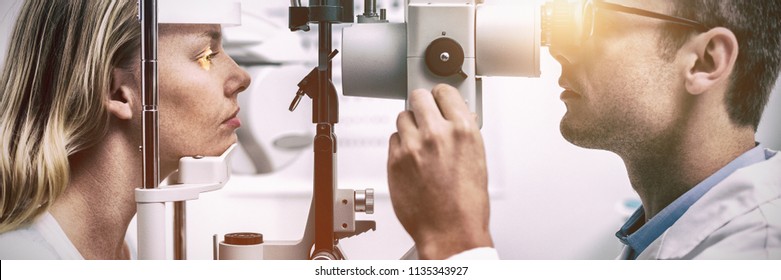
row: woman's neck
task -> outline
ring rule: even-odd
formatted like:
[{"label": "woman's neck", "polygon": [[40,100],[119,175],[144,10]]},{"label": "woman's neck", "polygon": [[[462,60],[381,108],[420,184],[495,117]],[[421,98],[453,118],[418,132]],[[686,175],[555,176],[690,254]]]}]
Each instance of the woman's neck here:
[{"label": "woman's neck", "polygon": [[108,134],[103,141],[88,149],[71,156],[69,160],[71,169],[69,184],[62,195],[57,199],[50,209],[51,213],[58,222],[68,237],[85,259],[127,259],[131,256],[124,240],[130,222],[136,212],[134,189],[141,185],[141,159],[136,144],[130,142],[121,132],[113,131]]}]

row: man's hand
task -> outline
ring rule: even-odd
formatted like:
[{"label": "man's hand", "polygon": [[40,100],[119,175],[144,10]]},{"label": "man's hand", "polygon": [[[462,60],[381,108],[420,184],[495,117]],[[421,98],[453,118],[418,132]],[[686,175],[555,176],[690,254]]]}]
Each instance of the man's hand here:
[{"label": "man's hand", "polygon": [[398,132],[391,135],[389,149],[388,177],[391,200],[397,217],[416,243],[419,255],[423,259],[443,259],[472,248],[493,246],[489,231],[489,206],[487,188],[487,175],[484,145],[474,114],[470,112],[465,102],[456,89],[447,85],[437,85],[432,92],[417,89],[411,93],[410,102],[411,111],[400,112],[397,121]]}]

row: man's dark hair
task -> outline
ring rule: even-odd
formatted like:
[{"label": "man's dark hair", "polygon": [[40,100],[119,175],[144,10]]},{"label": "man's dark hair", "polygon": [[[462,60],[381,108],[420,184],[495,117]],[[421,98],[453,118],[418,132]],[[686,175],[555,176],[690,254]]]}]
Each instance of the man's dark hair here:
[{"label": "man's dark hair", "polygon": [[[732,31],[738,40],[739,52],[729,87],[726,94],[727,109],[731,121],[740,126],[752,125],[756,131],[765,106],[779,74],[781,63],[781,0],[673,0],[672,15],[697,21],[708,27],[724,27]],[[689,39],[693,31],[669,23],[660,40],[662,56],[671,61],[676,51]]]}]

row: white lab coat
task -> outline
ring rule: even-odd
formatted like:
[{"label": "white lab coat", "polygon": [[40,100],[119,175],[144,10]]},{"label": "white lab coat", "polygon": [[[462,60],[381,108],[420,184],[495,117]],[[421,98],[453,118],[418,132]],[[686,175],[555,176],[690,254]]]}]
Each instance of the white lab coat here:
[{"label": "white lab coat", "polygon": [[[83,260],[84,258],[68,237],[54,217],[47,211],[38,216],[31,224],[0,234],[0,259],[5,260]],[[137,253],[135,235],[136,228],[131,226],[126,234],[125,241],[129,248],[132,259],[137,259]]]},{"label": "white lab coat", "polygon": [[[689,208],[687,212],[641,253],[636,259],[781,259],[781,155],[777,155],[767,160],[738,170],[716,185]],[[626,246],[618,259],[625,259],[628,251]]]}]

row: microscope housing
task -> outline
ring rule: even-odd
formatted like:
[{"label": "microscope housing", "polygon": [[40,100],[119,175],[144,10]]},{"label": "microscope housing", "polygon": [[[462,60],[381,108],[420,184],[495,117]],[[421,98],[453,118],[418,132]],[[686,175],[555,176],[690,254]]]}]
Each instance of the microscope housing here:
[{"label": "microscope housing", "polygon": [[343,30],[342,74],[344,95],[393,99],[407,99],[407,93],[419,88],[430,89],[437,84],[446,83],[458,89],[471,110],[479,115],[482,124],[481,100],[482,96],[482,77],[491,76],[540,77],[539,59],[541,31],[541,15],[539,5],[526,1],[505,5],[487,5],[481,1],[427,0],[408,0],[405,12],[406,23],[373,22],[356,24]]}]

